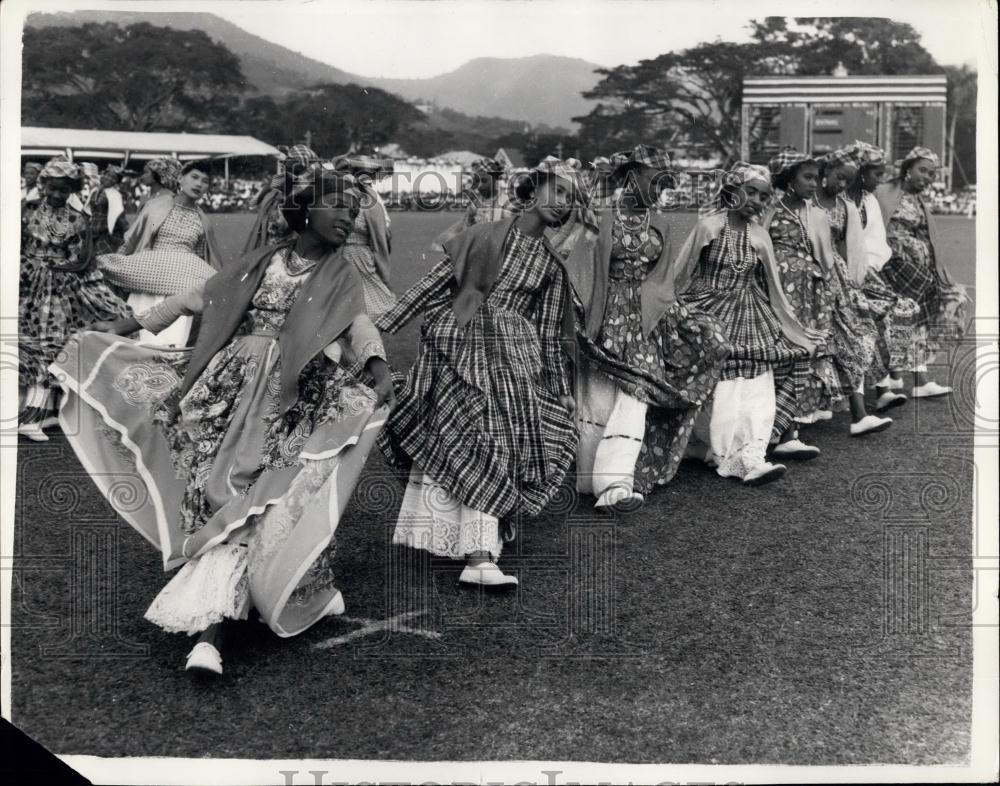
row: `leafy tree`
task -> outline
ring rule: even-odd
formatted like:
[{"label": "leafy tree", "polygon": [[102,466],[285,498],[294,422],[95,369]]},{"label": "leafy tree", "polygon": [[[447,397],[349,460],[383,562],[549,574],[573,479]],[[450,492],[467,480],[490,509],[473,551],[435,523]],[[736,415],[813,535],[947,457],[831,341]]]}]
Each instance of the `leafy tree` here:
[{"label": "leafy tree", "polygon": [[240,95],[247,87],[238,58],[224,46],[211,40],[202,30],[179,30],[142,23],[121,27],[113,23],[92,23],[71,27],[24,28],[22,114],[25,122],[41,125],[141,131],[162,130],[217,130],[227,123]]},{"label": "leafy tree", "polygon": [[947,158],[945,165],[952,170],[952,182],[956,185],[967,185],[976,181],[976,124],[978,81],[977,72],[964,65],[957,67],[945,66],[948,79]]},{"label": "leafy tree", "polygon": [[865,75],[925,74],[940,73],[941,69],[920,42],[920,34],[909,24],[885,18],[869,17],[797,17],[791,20],[787,17],[769,17],[749,22],[753,41],[768,47],[781,64],[781,72],[803,75],[830,75],[839,62],[844,64],[850,74]]}]

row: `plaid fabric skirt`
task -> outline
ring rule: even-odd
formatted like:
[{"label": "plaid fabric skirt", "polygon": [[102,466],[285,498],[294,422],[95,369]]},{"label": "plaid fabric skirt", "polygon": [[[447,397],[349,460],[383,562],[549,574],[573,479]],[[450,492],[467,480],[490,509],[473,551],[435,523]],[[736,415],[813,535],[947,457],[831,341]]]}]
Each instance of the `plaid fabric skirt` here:
[{"label": "plaid fabric skirt", "polygon": [[390,309],[396,303],[397,297],[377,272],[373,253],[369,247],[358,244],[349,243],[344,246],[344,257],[355,265],[361,275],[367,314],[374,319]]},{"label": "plaid fabric skirt", "polygon": [[21,257],[19,296],[19,385],[23,387],[37,386],[47,389],[51,387],[52,378],[48,369],[73,334],[99,321],[117,320],[132,315],[129,307],[109,289],[100,271],[93,267],[81,273],[60,271],[33,257]]},{"label": "plaid fabric skirt", "polygon": [[418,359],[397,391],[397,404],[378,441],[390,464],[408,470],[414,463],[464,506],[499,517],[521,514],[534,516],[541,512],[559,488],[576,454],[576,430],[571,416],[542,382],[542,353],[537,330],[523,315],[488,304],[481,306],[469,324],[460,328],[449,305],[425,317]]}]

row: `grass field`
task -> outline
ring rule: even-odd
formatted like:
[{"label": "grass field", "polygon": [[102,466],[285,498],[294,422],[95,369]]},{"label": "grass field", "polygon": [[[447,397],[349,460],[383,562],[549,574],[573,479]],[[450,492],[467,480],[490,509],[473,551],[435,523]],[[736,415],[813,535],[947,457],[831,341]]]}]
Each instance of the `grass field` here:
[{"label": "grass field", "polygon": [[[753,490],[719,478],[702,465],[687,461],[673,482],[652,494],[642,511],[618,519],[598,514],[568,487],[544,518],[523,527],[502,564],[521,578],[521,590],[513,596],[486,597],[456,588],[458,568],[386,544],[402,495],[402,482],[374,455],[341,527],[337,562],[348,611],[291,640],[279,640],[260,624],[243,625],[220,682],[202,685],[181,671],[190,640],[162,633],[141,616],[165,580],[158,555],[109,509],[61,436],[44,445],[20,443],[13,609],[13,721],[56,753],[210,757],[462,760],[533,759],[627,762],[837,764],[963,762],[969,750],[971,699],[972,412],[975,338],[971,336],[933,371],[958,386],[954,398],[910,403],[883,434],[859,440],[848,438],[846,415],[809,429],[807,438],[825,451],[820,461],[792,466],[782,482]],[[393,214],[395,288],[400,292],[432,264],[429,241],[454,215]],[[960,281],[973,283],[975,223],[946,217],[941,222],[948,264]],[[393,365],[405,369],[413,357],[417,324],[387,341]],[[223,231],[234,237],[240,218],[222,217]],[[694,220],[680,215],[679,233]]]}]

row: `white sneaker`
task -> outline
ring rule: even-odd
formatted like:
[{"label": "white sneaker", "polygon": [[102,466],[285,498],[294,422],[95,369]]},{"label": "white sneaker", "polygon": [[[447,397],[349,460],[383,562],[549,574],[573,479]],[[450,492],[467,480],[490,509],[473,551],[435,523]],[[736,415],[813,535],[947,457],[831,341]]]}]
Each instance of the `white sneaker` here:
[{"label": "white sneaker", "polygon": [[867,415],[859,421],[850,425],[850,435],[854,437],[877,432],[883,431],[891,426],[894,421],[890,418],[881,418],[874,415]]},{"label": "white sneaker", "polygon": [[902,378],[895,379],[890,376],[884,380],[885,384],[884,385],[881,381],[878,386],[881,387],[885,387],[889,390],[901,390],[904,386],[904,382]]},{"label": "white sneaker", "polygon": [[516,577],[504,574],[494,562],[484,562],[473,566],[466,564],[459,578],[460,584],[497,588],[514,588],[519,584]]},{"label": "white sneaker", "polygon": [[785,474],[787,468],[781,464],[775,464],[768,462],[764,462],[747,472],[743,479],[743,484],[749,486],[757,486],[766,484],[779,479]]},{"label": "white sneaker", "polygon": [[30,440],[37,442],[44,442],[49,440],[49,438],[42,429],[41,424],[37,423],[20,424],[18,427],[18,434],[26,437]]},{"label": "white sneaker", "polygon": [[876,405],[876,411],[881,412],[904,405],[908,399],[906,395],[894,393],[888,390],[879,396]]},{"label": "white sneaker", "polygon": [[936,382],[930,381],[921,386],[914,387],[911,395],[915,398],[931,398],[943,396],[952,393],[952,388],[940,385]]},{"label": "white sneaker", "polygon": [[595,508],[609,509],[618,512],[631,512],[636,510],[644,504],[644,496],[622,485],[613,485],[604,491],[598,498]]},{"label": "white sneaker", "polygon": [[188,655],[185,667],[185,671],[194,671],[198,673],[209,673],[219,675],[223,673],[221,653],[210,642],[198,642]]},{"label": "white sneaker", "polygon": [[802,461],[815,459],[821,455],[820,449],[814,446],[807,445],[798,439],[792,440],[779,444],[772,450],[772,456],[783,459],[802,460]]}]

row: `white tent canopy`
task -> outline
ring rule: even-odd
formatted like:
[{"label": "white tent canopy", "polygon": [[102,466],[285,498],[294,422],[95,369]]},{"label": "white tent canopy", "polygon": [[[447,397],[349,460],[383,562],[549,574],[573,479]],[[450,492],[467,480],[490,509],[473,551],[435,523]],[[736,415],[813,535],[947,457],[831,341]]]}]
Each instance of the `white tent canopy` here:
[{"label": "white tent canopy", "polygon": [[210,158],[227,158],[235,156],[277,156],[281,153],[274,147],[250,136],[174,133],[111,131],[61,128],[21,127],[21,155],[40,157],[64,154],[74,159],[146,160],[162,156],[173,156],[183,161]]}]

